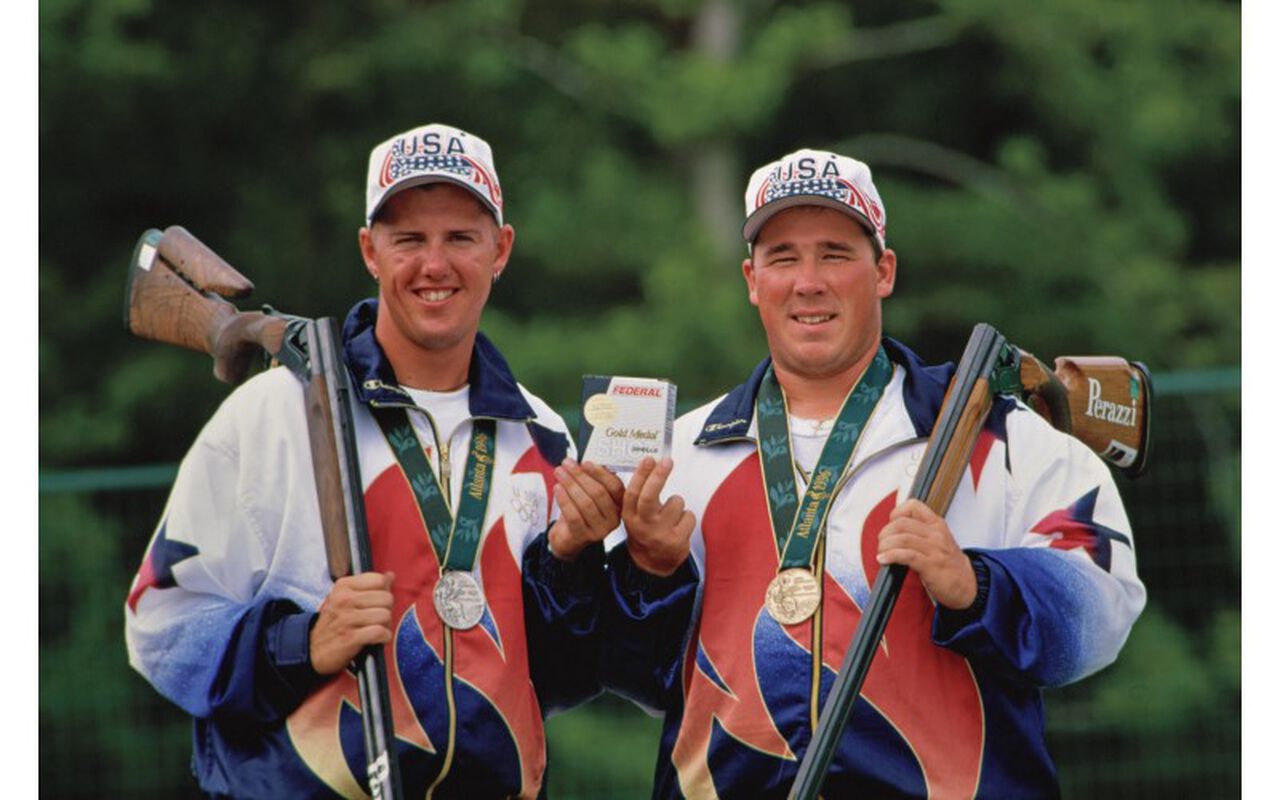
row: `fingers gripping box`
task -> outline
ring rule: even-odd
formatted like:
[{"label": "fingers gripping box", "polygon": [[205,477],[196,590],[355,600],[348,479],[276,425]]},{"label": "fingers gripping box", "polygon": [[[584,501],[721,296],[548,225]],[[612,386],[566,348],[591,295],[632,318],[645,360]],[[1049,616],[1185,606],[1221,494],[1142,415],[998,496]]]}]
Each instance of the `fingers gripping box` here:
[{"label": "fingers gripping box", "polygon": [[598,463],[615,472],[633,472],[644,457],[663,458],[670,452],[676,401],[676,385],[667,380],[616,376],[585,375],[583,379],[583,401],[579,438],[580,460]]}]

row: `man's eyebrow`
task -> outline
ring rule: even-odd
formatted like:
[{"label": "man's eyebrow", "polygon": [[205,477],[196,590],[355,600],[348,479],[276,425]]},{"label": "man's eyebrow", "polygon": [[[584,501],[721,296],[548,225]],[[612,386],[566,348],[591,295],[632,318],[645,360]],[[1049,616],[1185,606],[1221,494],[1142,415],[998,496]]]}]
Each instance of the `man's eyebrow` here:
[{"label": "man's eyebrow", "polygon": [[[389,226],[389,233],[393,236],[408,236],[425,238],[428,234],[420,229],[407,225],[403,227]],[[463,225],[455,228],[449,228],[446,232],[447,235],[457,235],[462,234],[479,235],[482,229],[480,226],[467,226]]]},{"label": "man's eyebrow", "polygon": [[844,252],[853,252],[854,248],[850,243],[842,241],[825,241],[820,244],[826,249]]},{"label": "man's eyebrow", "polygon": [[763,255],[766,257],[785,252],[794,252],[796,248],[794,244],[789,242],[783,242],[770,245],[763,250]]}]

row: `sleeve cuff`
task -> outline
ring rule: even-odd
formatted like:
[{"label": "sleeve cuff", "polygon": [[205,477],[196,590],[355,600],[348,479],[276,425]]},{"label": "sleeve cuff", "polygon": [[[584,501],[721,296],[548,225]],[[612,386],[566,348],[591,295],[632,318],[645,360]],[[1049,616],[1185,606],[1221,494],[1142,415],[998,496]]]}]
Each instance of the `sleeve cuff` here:
[{"label": "sleeve cuff", "polygon": [[982,617],[986,607],[991,585],[990,568],[979,553],[965,551],[972,565],[976,579],[977,591],[974,601],[966,609],[956,610],[939,606],[935,618],[933,637],[936,642],[950,640],[967,626],[978,622]]},{"label": "sleeve cuff", "polygon": [[283,681],[301,697],[305,696],[325,678],[315,671],[310,660],[310,632],[317,619],[316,612],[298,612],[285,614],[272,622],[266,634],[266,648],[268,661]]},{"label": "sleeve cuff", "polygon": [[313,612],[303,612],[288,615],[278,620],[271,630],[268,647],[274,664],[278,667],[294,667],[302,665],[310,666],[309,639],[310,632],[318,616]]},{"label": "sleeve cuff", "polygon": [[536,555],[537,573],[542,582],[558,589],[578,593],[593,591],[605,561],[604,543],[596,542],[586,547],[572,560],[561,559],[552,552],[546,531],[538,537],[533,546],[538,548]]},{"label": "sleeve cuff", "polygon": [[293,601],[281,598],[260,601],[248,609],[237,623],[223,652],[209,693],[210,717],[216,719],[273,723],[285,717],[326,679],[314,671],[310,662],[309,635],[314,613],[304,611]]},{"label": "sleeve cuff", "polygon": [[666,576],[658,576],[641,569],[632,559],[626,546],[623,544],[611,550],[608,556],[608,567],[616,590],[624,596],[638,596],[646,598],[659,598],[673,593],[686,585],[697,583],[697,571],[691,556],[687,558],[674,572]]}]

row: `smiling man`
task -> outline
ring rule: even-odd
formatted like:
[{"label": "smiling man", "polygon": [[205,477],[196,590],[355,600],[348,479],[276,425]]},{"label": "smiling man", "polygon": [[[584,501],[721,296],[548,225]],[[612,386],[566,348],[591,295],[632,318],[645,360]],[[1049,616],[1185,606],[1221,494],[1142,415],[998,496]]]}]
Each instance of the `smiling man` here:
[{"label": "smiling man", "polygon": [[885,242],[886,214],[867,165],[834,153],[802,149],[754,172],[747,189],[744,234],[750,253],[741,266],[749,301],[759,312],[770,352],[744,384],[676,421],[672,460],[642,463],[625,490],[622,510],[627,542],[610,551],[603,680],[608,687],[666,715],[653,795],[660,798],[785,797],[881,565],[898,563],[911,571],[823,788],[826,797],[1043,797],[1057,795],[1056,773],[1045,743],[1040,688],[1080,679],[1114,660],[1145,600],[1126,516],[1108,469],[1088,448],[1052,427],[1020,402],[998,398],[945,519],[906,497],[954,367],[925,365],[910,349],[882,334],[881,303],[893,293],[899,262]]},{"label": "smiling man", "polygon": [[[369,163],[365,226],[359,230],[359,248],[379,296],[356,304],[345,320],[342,345],[357,401],[353,412],[373,561],[379,570],[330,582],[319,521],[302,387],[285,369],[267,370],[235,391],[206,426],[185,460],[125,610],[131,664],[195,720],[193,769],[203,791],[216,797],[365,797],[368,791],[356,681],[345,668],[365,645],[385,646],[400,773],[406,797],[536,797],[542,789],[546,759],[542,718],[597,692],[594,587],[604,559],[598,540],[617,524],[617,516],[559,518],[554,501],[557,475],[571,481],[583,468],[565,460],[572,447],[562,419],[518,383],[497,348],[478,330],[483,311],[515,244],[489,145],[464,131],[438,124],[407,131],[373,148]],[[620,501],[622,484],[592,467],[612,493]]]}]

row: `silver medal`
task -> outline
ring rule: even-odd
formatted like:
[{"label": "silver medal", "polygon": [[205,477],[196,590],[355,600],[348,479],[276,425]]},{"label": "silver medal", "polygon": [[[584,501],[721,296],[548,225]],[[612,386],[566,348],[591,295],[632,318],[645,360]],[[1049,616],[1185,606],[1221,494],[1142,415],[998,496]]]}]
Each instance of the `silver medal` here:
[{"label": "silver medal", "polygon": [[439,617],[449,627],[456,630],[464,630],[474,627],[482,619],[485,608],[485,601],[483,593],[474,575],[470,572],[458,571],[447,571],[442,574],[433,593],[434,606]]}]

